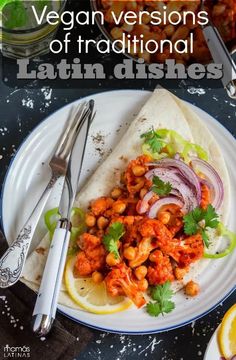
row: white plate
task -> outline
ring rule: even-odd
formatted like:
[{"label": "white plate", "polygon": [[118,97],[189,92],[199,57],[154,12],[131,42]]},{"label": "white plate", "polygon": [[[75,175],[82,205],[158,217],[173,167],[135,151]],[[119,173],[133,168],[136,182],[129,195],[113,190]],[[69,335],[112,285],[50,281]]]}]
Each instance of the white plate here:
[{"label": "white plate", "polygon": [[210,341],[208,345],[205,353],[204,358],[203,360],[220,360],[221,358],[221,356],[217,340],[217,333],[219,328],[217,328],[210,340]]},{"label": "white plate", "polygon": [[[180,327],[208,313],[233,291],[236,283],[236,253],[226,258],[213,261],[200,279],[201,293],[197,298],[186,300],[184,295],[180,292],[175,296],[176,310],[164,317],[154,318],[147,315],[144,309],[140,310],[132,309],[117,314],[107,315],[96,315],[81,311],[76,311],[64,306],[59,306],[60,310],[67,316],[74,320],[92,327],[112,332],[140,334],[149,333],[155,333]],[[71,105],[67,105],[49,117],[36,128],[25,141],[14,158],[6,177],[2,198],[2,216],[4,231],[10,243],[14,239],[34,205],[38,197],[46,183],[49,176],[48,166],[41,164],[50,158],[55,141],[59,136]],[[147,99],[150,93],[142,91],[132,91],[116,91],[103,93],[92,96],[96,103],[97,115],[92,127],[91,135],[97,139],[99,132],[104,138],[107,151],[115,145],[125,131],[129,123]],[[232,135],[219,123],[209,115],[198,108],[193,107],[200,116],[206,123],[216,138],[222,149],[230,174],[232,193],[232,198],[236,199],[236,174],[235,165],[236,142]],[[88,142],[89,149],[86,155],[82,175],[82,182],[85,181],[98,164],[99,158],[98,151],[94,148],[103,148],[102,141],[97,145],[90,135]],[[48,207],[55,207],[58,203],[58,194],[56,190],[51,198]],[[46,232],[42,221],[37,232],[37,237],[42,235]],[[236,224],[232,215],[229,226],[232,230],[236,231]],[[232,202],[231,214],[236,214],[236,203]]]}]

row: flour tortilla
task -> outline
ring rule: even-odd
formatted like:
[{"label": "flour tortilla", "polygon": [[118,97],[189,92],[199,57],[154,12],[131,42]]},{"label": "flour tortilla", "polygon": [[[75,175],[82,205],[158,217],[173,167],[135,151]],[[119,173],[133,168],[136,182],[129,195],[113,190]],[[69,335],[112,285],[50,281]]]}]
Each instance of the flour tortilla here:
[{"label": "flour tortilla", "polygon": [[[189,106],[181,100],[177,98],[165,89],[157,89],[153,93],[136,118],[133,120],[124,136],[106,160],[98,167],[85,186],[80,192],[75,202],[75,206],[79,207],[85,210],[87,209],[91,200],[108,195],[113,188],[119,184],[121,174],[125,169],[128,162],[141,154],[141,147],[142,141],[139,136],[152,128],[165,128],[176,131],[182,135],[187,141],[191,141],[200,145],[209,152],[209,161],[219,173],[224,184],[225,193],[224,202],[220,211],[223,223],[226,223],[229,210],[229,178],[226,166],[220,149],[213,136],[203,122]],[[34,290],[38,289],[46,260],[49,244],[49,235],[46,235],[42,240],[37,249],[28,257],[23,273],[22,281]],[[194,279],[199,276],[209,263],[210,260],[202,259],[191,266],[191,269],[183,281],[174,282],[172,286],[174,291],[181,289],[190,279]],[[80,309],[80,307],[73,302],[67,294],[64,284],[62,284],[59,303],[74,308]],[[218,248],[218,241],[213,241],[210,251],[215,252]],[[212,231],[212,238],[216,234]]]}]

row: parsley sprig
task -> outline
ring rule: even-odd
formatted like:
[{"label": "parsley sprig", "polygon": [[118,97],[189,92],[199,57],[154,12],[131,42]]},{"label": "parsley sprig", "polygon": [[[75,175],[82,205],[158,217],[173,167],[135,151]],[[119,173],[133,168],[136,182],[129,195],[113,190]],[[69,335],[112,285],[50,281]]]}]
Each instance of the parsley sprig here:
[{"label": "parsley sprig", "polygon": [[144,144],[147,144],[150,148],[153,153],[159,153],[165,145],[163,140],[160,135],[159,136],[153,128],[151,130],[141,135],[141,138],[144,139]]},{"label": "parsley sprig", "polygon": [[208,248],[210,243],[208,234],[207,233],[207,229],[210,228],[217,228],[219,224],[218,215],[215,210],[213,206],[211,204],[205,209],[203,209],[199,207],[196,208],[192,211],[183,217],[184,225],[184,230],[185,234],[190,235],[194,235],[198,233],[200,233],[204,242],[205,246]]},{"label": "parsley sprig", "polygon": [[162,285],[158,285],[151,289],[151,296],[154,301],[155,299],[155,302],[149,302],[146,307],[148,314],[155,317],[159,316],[160,314],[164,315],[164,313],[169,313],[173,310],[174,310],[175,306],[174,302],[171,299],[173,295],[173,292],[170,287],[171,283],[168,281]]},{"label": "parsley sprig", "polygon": [[151,189],[151,190],[160,196],[164,196],[168,195],[171,191],[172,189],[172,185],[168,182],[166,183],[161,180],[158,176],[153,176],[152,183],[153,181],[153,185]]},{"label": "parsley sprig", "polygon": [[124,225],[122,223],[118,222],[115,222],[109,227],[108,232],[105,236],[104,234],[103,240],[102,240],[106,250],[113,253],[116,259],[119,258],[118,243],[119,240],[125,233]]}]

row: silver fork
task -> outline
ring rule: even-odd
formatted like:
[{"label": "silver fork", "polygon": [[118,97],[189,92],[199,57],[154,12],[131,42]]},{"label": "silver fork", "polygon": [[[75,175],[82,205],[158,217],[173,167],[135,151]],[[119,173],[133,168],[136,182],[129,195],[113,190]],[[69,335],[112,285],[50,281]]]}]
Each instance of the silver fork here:
[{"label": "silver fork", "polygon": [[52,174],[49,182],[39,200],[28,219],[24,225],[15,241],[10,246],[1,258],[0,261],[0,288],[6,288],[16,283],[20,277],[36,227],[46,203],[55,184],[60,177],[65,176],[71,151],[80,127],[80,122],[84,115],[88,110],[88,103],[84,103],[75,109],[73,107],[71,110],[66,124],[66,128],[59,140],[55,151],[49,163]]}]

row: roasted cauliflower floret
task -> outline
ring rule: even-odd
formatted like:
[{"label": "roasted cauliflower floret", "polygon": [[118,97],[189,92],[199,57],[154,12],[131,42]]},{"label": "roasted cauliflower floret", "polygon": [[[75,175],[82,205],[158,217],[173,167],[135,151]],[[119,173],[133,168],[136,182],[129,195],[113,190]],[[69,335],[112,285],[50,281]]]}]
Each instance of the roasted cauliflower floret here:
[{"label": "roasted cauliflower floret", "polygon": [[142,292],[139,289],[138,285],[132,277],[131,269],[127,267],[123,262],[112,269],[109,273],[105,279],[108,292],[112,296],[125,295],[131,299],[135,305],[139,308],[143,306],[146,302]]},{"label": "roasted cauliflower floret", "polygon": [[203,242],[202,237],[200,234],[196,234],[187,238],[184,240],[184,244],[182,246],[182,252],[180,249],[179,253],[180,255],[178,263],[179,267],[183,267],[184,268],[203,257],[204,250],[204,246]]},{"label": "roasted cauliflower floret", "polygon": [[147,278],[150,285],[154,285],[163,284],[167,281],[173,281],[174,279],[173,271],[169,257],[165,255],[159,250],[155,250],[153,255],[151,253],[151,258],[152,264],[148,267]]},{"label": "roasted cauliflower floret", "polygon": [[88,233],[83,233],[85,234],[81,235],[78,241],[78,245],[81,250],[77,255],[77,259],[76,261],[75,268],[80,276],[87,276],[92,274],[92,272],[103,269],[105,265],[106,251],[104,247],[101,242],[101,239]]}]

